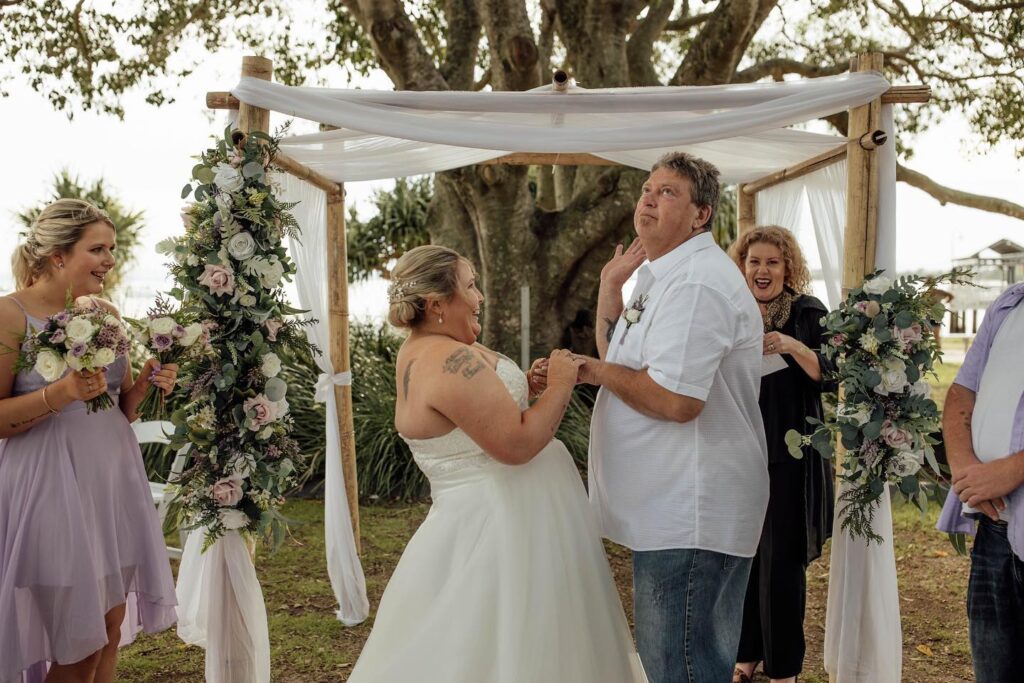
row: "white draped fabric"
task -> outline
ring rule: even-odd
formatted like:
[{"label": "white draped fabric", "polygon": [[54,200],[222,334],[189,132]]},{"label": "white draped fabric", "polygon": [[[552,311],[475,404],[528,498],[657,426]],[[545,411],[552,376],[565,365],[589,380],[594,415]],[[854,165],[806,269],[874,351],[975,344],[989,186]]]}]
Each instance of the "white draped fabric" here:
[{"label": "white draped fabric", "polygon": [[206,648],[205,680],[209,683],[268,683],[270,679],[270,653],[268,627],[265,605],[251,556],[245,542],[237,531],[228,531],[203,553],[202,548],[206,538],[206,528],[200,528],[190,534],[186,542],[178,573],[177,588],[178,633],[183,642]]},{"label": "white draped fabric", "polygon": [[[325,483],[325,540],[328,572],[333,591],[339,606],[335,616],[347,626],[355,625],[365,620],[369,613],[364,574],[356,550],[341,460],[341,447],[334,387],[352,383],[351,372],[334,374],[329,354],[325,352],[315,359],[321,372],[315,391],[315,400],[325,403],[326,422]],[[275,177],[282,187],[281,199],[299,203],[291,210],[302,231],[298,239],[290,239],[289,252],[297,267],[296,283],[300,307],[309,311],[309,317],[317,320],[316,324],[305,328],[311,342],[322,349],[330,349],[327,298],[327,250],[325,229],[326,199],[324,192],[288,174],[279,174]]]},{"label": "white draped fabric", "polygon": [[549,87],[527,92],[389,92],[291,87],[245,77],[231,92],[242,102],[307,119],[339,126],[339,130],[284,139],[282,151],[337,182],[409,176],[477,163],[514,151],[566,153],[589,152],[619,163],[647,169],[665,152],[683,148],[718,165],[726,184],[751,180],[833,148],[844,139],[784,128],[872,100],[889,87],[878,73],[855,73],[838,76],[781,83],[694,87],[599,89],[570,88],[566,93],[552,92]]},{"label": "white draped fabric", "polygon": [[841,285],[846,199],[847,164],[845,160],[826,167],[806,176],[803,183],[808,198],[820,263],[827,294],[827,304],[830,309],[837,308],[842,299]]}]

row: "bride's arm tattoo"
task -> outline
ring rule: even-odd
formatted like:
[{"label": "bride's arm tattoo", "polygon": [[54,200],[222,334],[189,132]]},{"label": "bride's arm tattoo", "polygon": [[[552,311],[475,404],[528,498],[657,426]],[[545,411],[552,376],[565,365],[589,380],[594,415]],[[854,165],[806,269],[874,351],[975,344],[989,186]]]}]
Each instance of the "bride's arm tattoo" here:
[{"label": "bride's arm tattoo", "polygon": [[484,363],[469,349],[463,347],[453,352],[444,362],[443,371],[448,374],[457,374],[461,373],[463,377],[470,379],[484,367]]},{"label": "bride's arm tattoo", "polygon": [[412,364],[416,361],[412,359],[408,364],[403,375],[403,386],[404,398],[408,399],[408,389]]}]

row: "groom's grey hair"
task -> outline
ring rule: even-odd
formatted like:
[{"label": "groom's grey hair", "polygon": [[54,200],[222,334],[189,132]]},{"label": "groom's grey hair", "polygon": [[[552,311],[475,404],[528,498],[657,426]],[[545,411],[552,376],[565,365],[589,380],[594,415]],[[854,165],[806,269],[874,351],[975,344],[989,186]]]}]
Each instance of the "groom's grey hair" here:
[{"label": "groom's grey hair", "polygon": [[711,212],[706,223],[701,228],[710,231],[719,202],[720,188],[719,176],[720,172],[716,166],[705,160],[683,152],[673,152],[663,156],[653,165],[651,172],[664,168],[670,169],[680,176],[689,180],[691,188],[691,201],[698,206],[706,206],[710,208]]}]

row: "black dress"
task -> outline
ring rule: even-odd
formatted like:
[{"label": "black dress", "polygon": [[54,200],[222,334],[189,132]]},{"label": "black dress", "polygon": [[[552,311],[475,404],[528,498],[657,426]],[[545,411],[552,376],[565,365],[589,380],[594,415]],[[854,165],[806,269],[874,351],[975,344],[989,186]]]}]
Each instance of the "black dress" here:
[{"label": "black dress", "polygon": [[[737,658],[738,662],[764,661],[764,672],[772,678],[788,678],[801,672],[805,649],[803,627],[806,587],[805,576],[807,564],[819,556],[825,541],[832,535],[834,475],[831,461],[824,459],[810,447],[803,449],[803,459],[792,458],[784,441],[785,433],[792,428],[809,435],[814,429],[805,421],[807,417],[823,418],[821,393],[835,390],[834,384],[813,381],[790,355],[783,354],[787,368],[762,377],[759,401],[766,434],[769,462],[770,494],[766,516],[757,552],[753,561],[744,605],[742,631]],[[824,340],[820,320],[828,311],[819,300],[809,295],[796,295],[787,321],[777,331],[801,342],[816,352],[823,378],[835,367],[819,352]]]}]

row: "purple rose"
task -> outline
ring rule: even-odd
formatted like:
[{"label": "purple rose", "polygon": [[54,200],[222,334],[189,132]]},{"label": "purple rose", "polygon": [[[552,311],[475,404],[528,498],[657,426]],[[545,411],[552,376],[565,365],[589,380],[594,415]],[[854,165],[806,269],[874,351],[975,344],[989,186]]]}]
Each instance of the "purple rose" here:
[{"label": "purple rose", "polygon": [[175,339],[179,339],[185,335],[185,328],[180,324],[176,324],[171,333],[171,334]]},{"label": "purple rose", "polygon": [[165,351],[171,348],[173,344],[173,339],[171,335],[167,335],[157,334],[152,337],[152,344],[154,349],[161,352]]},{"label": "purple rose", "polygon": [[56,344],[63,342],[66,338],[66,335],[63,329],[59,328],[51,334],[50,338],[50,342]]},{"label": "purple rose", "polygon": [[66,311],[61,311],[51,317],[51,320],[61,327],[65,326],[71,317],[70,313]]},{"label": "purple rose", "polygon": [[72,356],[77,358],[82,356],[86,353],[87,349],[87,344],[84,342],[76,342],[72,344],[70,349]]}]

